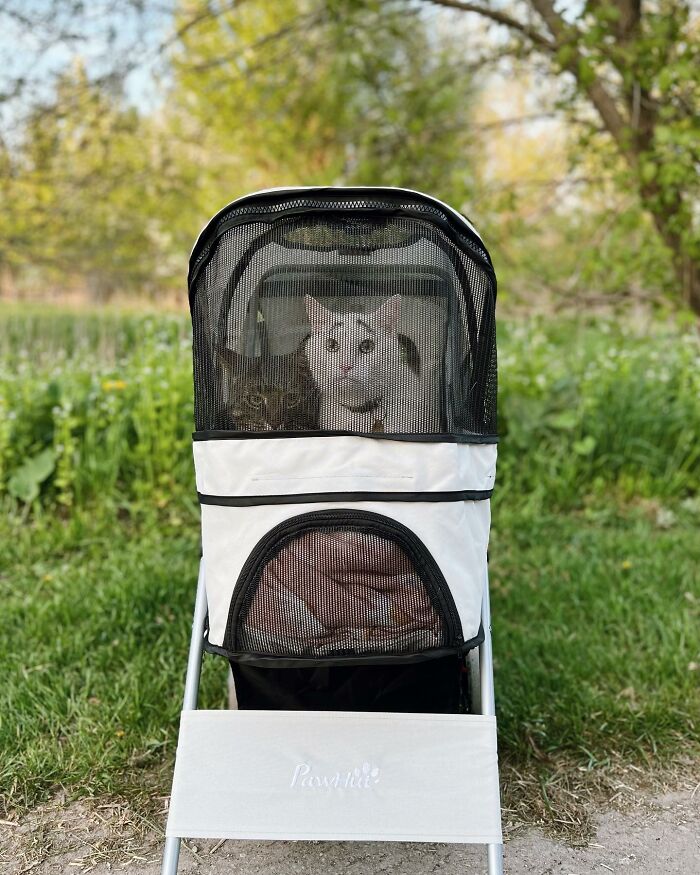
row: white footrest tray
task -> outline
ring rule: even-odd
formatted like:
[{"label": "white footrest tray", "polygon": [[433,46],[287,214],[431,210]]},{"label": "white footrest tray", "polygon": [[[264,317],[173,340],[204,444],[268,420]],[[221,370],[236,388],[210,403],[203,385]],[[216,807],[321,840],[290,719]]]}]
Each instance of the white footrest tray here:
[{"label": "white footrest tray", "polygon": [[501,843],[501,832],[495,718],[487,716],[378,713],[272,711],[196,711],[182,713],[171,801],[166,835],[180,837],[248,839],[430,841],[469,843]]}]

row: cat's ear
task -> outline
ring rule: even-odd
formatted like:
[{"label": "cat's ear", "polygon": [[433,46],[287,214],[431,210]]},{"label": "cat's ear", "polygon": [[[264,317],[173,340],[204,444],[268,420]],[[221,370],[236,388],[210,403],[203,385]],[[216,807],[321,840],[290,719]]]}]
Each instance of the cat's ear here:
[{"label": "cat's ear", "polygon": [[392,333],[396,331],[398,326],[401,310],[401,295],[395,295],[390,298],[380,307],[371,314],[373,322],[386,331]]},{"label": "cat's ear", "polygon": [[336,317],[333,313],[322,305],[318,300],[307,294],[304,297],[305,305],[309,321],[315,331],[319,331],[325,327],[330,327]]},{"label": "cat's ear", "polygon": [[252,378],[260,377],[261,363],[260,357],[252,358],[243,355],[234,350],[227,347],[221,347],[218,352],[219,363],[231,379]]}]

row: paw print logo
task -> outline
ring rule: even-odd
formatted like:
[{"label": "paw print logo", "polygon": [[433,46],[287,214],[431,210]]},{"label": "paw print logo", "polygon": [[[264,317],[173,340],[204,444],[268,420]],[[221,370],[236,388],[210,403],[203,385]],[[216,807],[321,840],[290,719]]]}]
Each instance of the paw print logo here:
[{"label": "paw print logo", "polygon": [[361,786],[368,787],[379,782],[379,775],[380,771],[378,767],[373,767],[367,762],[363,762],[361,769],[356,767],[354,770],[355,777],[361,785]]}]

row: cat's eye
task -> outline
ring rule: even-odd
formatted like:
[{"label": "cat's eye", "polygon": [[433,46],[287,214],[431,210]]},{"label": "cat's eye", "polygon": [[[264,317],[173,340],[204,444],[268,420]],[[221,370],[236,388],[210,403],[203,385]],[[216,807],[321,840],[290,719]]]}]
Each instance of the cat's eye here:
[{"label": "cat's eye", "polygon": [[330,352],[334,352],[338,350],[339,345],[337,341],[333,338],[328,338],[326,342],[326,349]]},{"label": "cat's eye", "polygon": [[371,339],[367,338],[360,343],[358,348],[360,352],[364,354],[369,353],[373,351],[375,347],[375,342]]}]

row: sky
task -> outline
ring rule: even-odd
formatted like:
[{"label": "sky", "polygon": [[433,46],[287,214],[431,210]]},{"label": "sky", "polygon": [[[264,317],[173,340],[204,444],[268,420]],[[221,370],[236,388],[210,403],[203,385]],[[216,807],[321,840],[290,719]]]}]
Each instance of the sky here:
[{"label": "sky", "polygon": [[13,128],[18,127],[26,111],[38,100],[50,98],[54,74],[78,58],[84,63],[91,78],[107,75],[115,70],[126,74],[124,85],[127,98],[144,113],[158,104],[160,92],[155,78],[163,73],[163,62],[159,50],[172,30],[173,0],[87,0],[8,0],[0,3],[0,122],[4,138],[11,138]]}]

